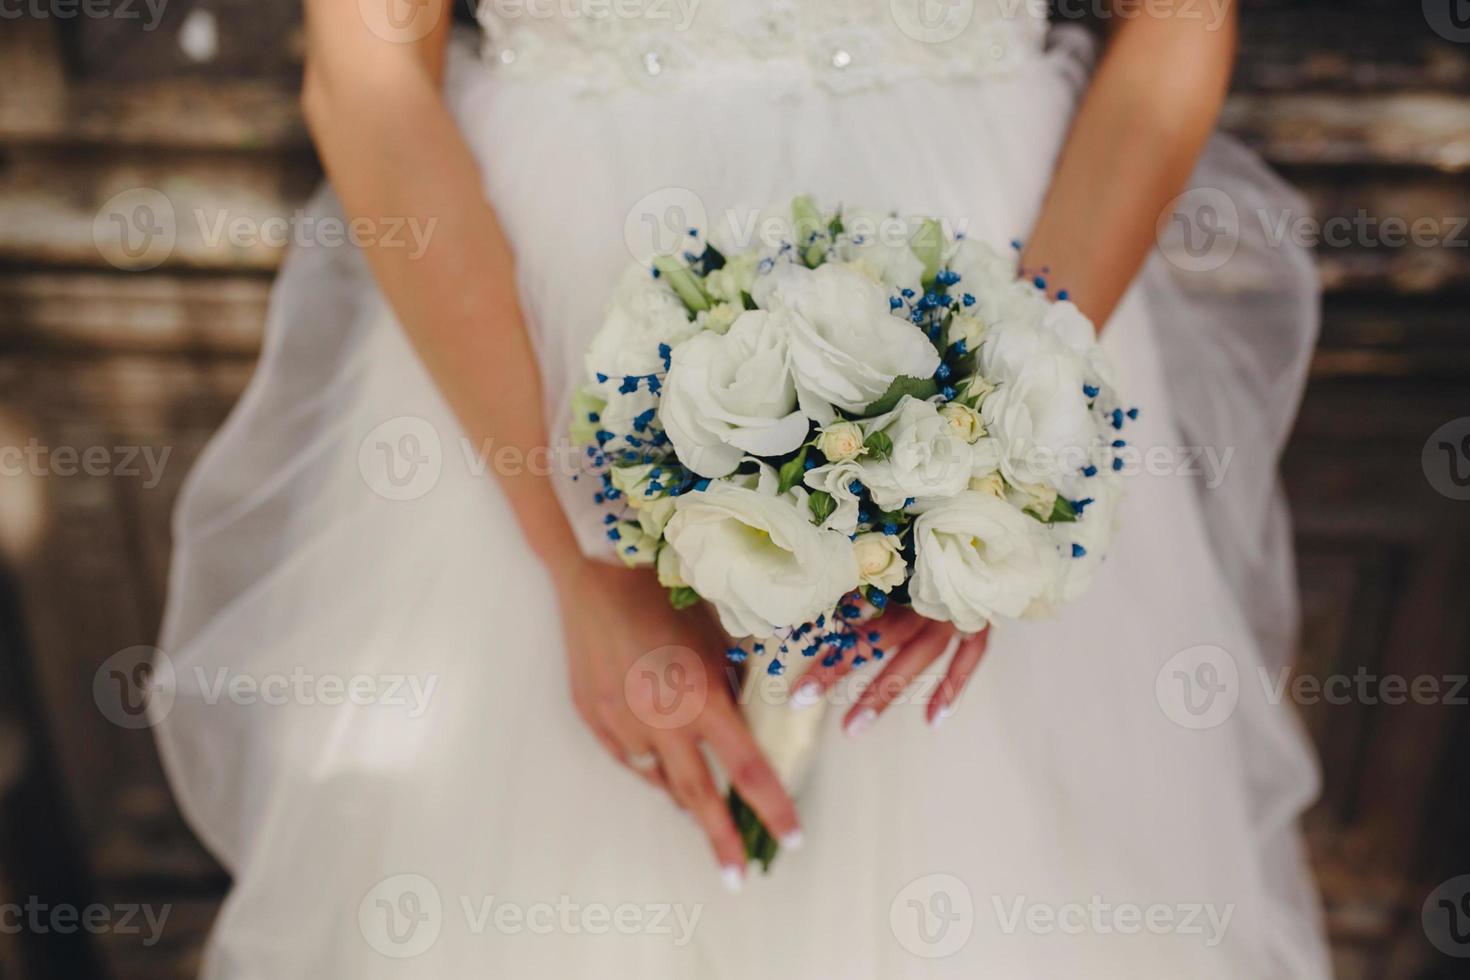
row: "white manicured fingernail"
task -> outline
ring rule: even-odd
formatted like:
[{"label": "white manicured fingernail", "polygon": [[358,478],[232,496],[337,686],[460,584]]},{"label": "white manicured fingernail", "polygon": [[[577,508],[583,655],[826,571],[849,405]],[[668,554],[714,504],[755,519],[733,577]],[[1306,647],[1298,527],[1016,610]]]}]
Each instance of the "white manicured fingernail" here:
[{"label": "white manicured fingernail", "polygon": [[870,708],[861,711],[851,719],[846,728],[846,733],[850,738],[860,735],[871,727],[876,718],[876,711]]},{"label": "white manicured fingernail", "polygon": [[789,851],[794,852],[800,850],[804,843],[804,832],[798,828],[788,833],[780,839],[780,843],[781,847]]},{"label": "white manicured fingernail", "polygon": [[798,711],[812,706],[820,700],[819,686],[814,683],[805,683],[794,689],[788,703],[791,710]]},{"label": "white manicured fingernail", "polygon": [[721,879],[726,889],[732,893],[738,893],[742,890],[744,879],[744,870],[736,865],[728,865],[721,868]]},{"label": "white manicured fingernail", "polygon": [[952,703],[942,707],[936,712],[931,722],[932,727],[937,728],[948,718],[954,713],[955,707]]}]

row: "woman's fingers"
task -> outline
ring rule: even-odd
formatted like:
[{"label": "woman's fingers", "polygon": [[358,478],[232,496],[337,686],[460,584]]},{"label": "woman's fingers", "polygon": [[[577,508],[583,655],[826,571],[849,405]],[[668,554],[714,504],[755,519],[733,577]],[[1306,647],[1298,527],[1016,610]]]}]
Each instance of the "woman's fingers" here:
[{"label": "woman's fingers", "polygon": [[928,708],[927,721],[935,727],[954,712],[958,697],[977,668],[988,646],[989,627],[978,633],[962,635],[959,645],[948,667],[946,674]]},{"label": "woman's fingers", "polygon": [[735,825],[725,801],[718,793],[703,756],[693,741],[681,735],[668,735],[661,739],[658,746],[664,772],[673,796],[704,829],[717,858],[725,886],[733,891],[739,890],[744,880],[746,860],[743,841]]},{"label": "woman's fingers", "polygon": [[775,772],[756,743],[749,729],[732,704],[726,709],[709,711],[701,732],[728,775],[732,784],[782,846],[792,851],[802,844],[802,834],[795,805]]},{"label": "woman's fingers", "polygon": [[[906,607],[899,607],[860,628],[864,646],[870,651],[874,649],[881,650],[886,657],[892,654],[893,649],[905,643],[929,622]],[[843,677],[852,670],[852,658],[847,656],[829,666],[823,664],[823,654],[818,654],[807,671],[792,687],[790,702],[793,709],[809,707],[818,701]]]},{"label": "woman's fingers", "polygon": [[596,712],[594,729],[613,755],[642,779],[658,788],[667,789],[666,781],[660,771],[657,756],[643,726],[621,705],[611,698],[604,701]]},{"label": "woman's fingers", "polygon": [[945,623],[930,622],[888,659],[886,666],[863,692],[844,720],[844,728],[848,735],[855,736],[867,730],[884,710],[907,689],[917,675],[944,653],[949,644],[958,640],[952,625]]}]

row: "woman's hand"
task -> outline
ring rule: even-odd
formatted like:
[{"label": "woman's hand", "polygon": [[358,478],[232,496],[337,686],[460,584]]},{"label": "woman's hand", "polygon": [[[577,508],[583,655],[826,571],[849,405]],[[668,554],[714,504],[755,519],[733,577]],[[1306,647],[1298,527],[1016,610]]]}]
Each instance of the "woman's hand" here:
[{"label": "woman's hand", "polygon": [[732,693],[724,652],[729,643],[703,608],[673,610],[663,589],[646,569],[627,569],[578,558],[554,572],[564,624],[570,684],[578,712],[602,744],[617,759],[651,783],[664,789],[701,824],[714,850],[727,887],[739,889],[746,864],[744,844],[706,763],[700,743],[707,744],[743,797],[787,850],[801,846],[801,832],[794,804],[748,730]]},{"label": "woman's hand", "polygon": [[[973,634],[961,634],[952,624],[928,620],[906,607],[895,607],[863,628],[857,652],[882,668],[864,689],[843,720],[844,730],[853,737],[868,729],[886,709],[906,691],[921,672],[951,649],[953,654],[944,677],[928,699],[926,718],[930,725],[937,726],[954,711],[960,693],[977,668],[988,644],[989,629]],[[798,706],[813,704],[852,669],[852,655],[847,657],[829,667],[815,662],[793,689],[792,702]],[[883,659],[875,662],[874,649],[883,651]]]}]

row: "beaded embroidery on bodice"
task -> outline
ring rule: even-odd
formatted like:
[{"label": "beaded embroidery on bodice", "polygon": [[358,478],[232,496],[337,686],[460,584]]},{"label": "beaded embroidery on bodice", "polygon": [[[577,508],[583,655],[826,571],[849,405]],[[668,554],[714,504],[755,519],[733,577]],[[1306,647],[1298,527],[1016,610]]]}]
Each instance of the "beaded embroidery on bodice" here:
[{"label": "beaded embroidery on bodice", "polygon": [[1046,0],[482,0],[477,15],[486,32],[485,54],[503,76],[531,79],[569,79],[589,93],[757,75],[799,89],[818,86],[838,93],[871,89],[914,78],[965,78],[1006,73],[1041,49],[1047,23]]}]

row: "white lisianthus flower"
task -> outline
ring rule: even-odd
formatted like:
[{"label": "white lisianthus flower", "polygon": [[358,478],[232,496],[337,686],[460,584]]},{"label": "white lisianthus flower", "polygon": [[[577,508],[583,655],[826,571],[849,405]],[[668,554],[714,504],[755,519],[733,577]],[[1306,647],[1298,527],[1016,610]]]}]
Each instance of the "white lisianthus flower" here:
[{"label": "white lisianthus flower", "polygon": [[1056,485],[1088,463],[1098,431],[1082,390],[1084,381],[1078,361],[1070,352],[1041,350],[982,403],[981,412],[988,432],[999,441],[1002,451],[1000,468],[1007,481],[1016,485],[1041,484]]},{"label": "white lisianthus flower", "polygon": [[833,423],[820,429],[819,437],[816,441],[816,447],[830,462],[840,462],[854,459],[865,452],[864,440],[865,436],[860,426],[853,422],[846,420]]},{"label": "white lisianthus flower", "polygon": [[[679,574],[677,555],[671,547],[665,545],[659,549],[656,560],[656,571],[659,582],[663,587],[671,589],[687,587],[687,584]],[[672,499],[670,505],[672,510]]]},{"label": "white lisianthus flower", "polygon": [[830,613],[842,597],[858,585],[858,570],[851,543],[844,534],[815,527],[792,494],[777,495],[727,482],[714,482],[705,491],[683,494],[675,499],[675,512],[665,530],[666,541],[678,557],[678,575],[717,609],[723,629],[733,637],[767,637]]},{"label": "white lisianthus flower", "polygon": [[598,383],[598,395],[616,391],[624,376],[643,376],[663,372],[664,364],[659,349],[661,344],[673,348],[701,331],[699,325],[691,319],[684,304],[662,280],[652,277],[646,268],[632,266],[620,281],[609,304],[603,325],[591,341],[584,358],[589,379],[603,374],[609,380]]},{"label": "white lisianthus flower", "polygon": [[654,538],[661,538],[665,528],[674,511],[674,498],[670,496],[660,496],[637,508],[637,520],[644,533]]},{"label": "white lisianthus flower", "polygon": [[1062,556],[1059,572],[1040,609],[1031,612],[1045,612],[1078,599],[1088,590],[1099,567],[1110,548],[1119,526],[1119,506],[1122,495],[1121,482],[1116,475],[1109,473],[1089,482],[1090,495],[1081,515],[1076,522],[1062,522],[1052,525],[1050,532]]},{"label": "white lisianthus flower", "polygon": [[906,395],[893,411],[865,422],[864,427],[870,432],[884,432],[893,445],[886,458],[859,460],[861,478],[877,506],[885,510],[902,508],[909,499],[928,500],[947,497],[964,489],[970,479],[973,463],[971,448],[931,403]]},{"label": "white lisianthus flower", "polygon": [[811,489],[824,491],[832,497],[835,504],[834,510],[821,525],[825,529],[835,530],[850,535],[856,530],[860,505],[859,497],[853,490],[854,483],[861,486],[863,471],[855,460],[846,460],[815,467],[804,474],[804,481]]},{"label": "white lisianthus flower", "polygon": [[657,538],[646,534],[637,522],[623,521],[613,525],[618,537],[613,542],[618,557],[629,567],[647,566],[654,563],[659,543]]},{"label": "white lisianthus flower", "polygon": [[861,271],[870,278],[896,291],[905,288],[920,292],[924,266],[910,247],[911,223],[898,216],[850,208],[842,214],[843,233],[838,243],[837,254],[840,259]]},{"label": "white lisianthus flower", "polygon": [[796,450],[807,437],[808,421],[797,408],[795,385],[788,367],[788,324],[783,316],[758,310],[744,312],[723,336],[706,331],[674,350],[658,415],[682,463],[701,476],[715,478],[730,474],[747,453],[768,458]]},{"label": "white lisianthus flower", "polygon": [[949,402],[940,407],[939,414],[949,423],[955,434],[968,443],[974,443],[986,434],[983,420],[976,410],[960,402]]},{"label": "white lisianthus flower", "polygon": [[788,311],[791,315],[790,357],[802,410],[823,425],[836,419],[833,406],[858,414],[882,396],[897,377],[929,378],[939,366],[940,358],[933,345],[915,325],[892,313],[887,291],[859,273],[839,265],[825,265],[813,270],[792,264],[781,264],[757,282],[755,298],[762,308]]},{"label": "white lisianthus flower", "polygon": [[967,490],[924,510],[914,523],[915,561],[909,589],[914,610],[927,618],[951,622],[961,631],[973,634],[998,617],[1018,618],[1048,588],[1057,575],[1058,554],[1045,526],[1025,515],[1006,502],[988,494]]},{"label": "white lisianthus flower", "polygon": [[853,543],[854,554],[858,565],[860,582],[878,589],[885,593],[902,584],[906,577],[907,564],[900,552],[901,542],[897,536],[874,532],[858,534]]}]

